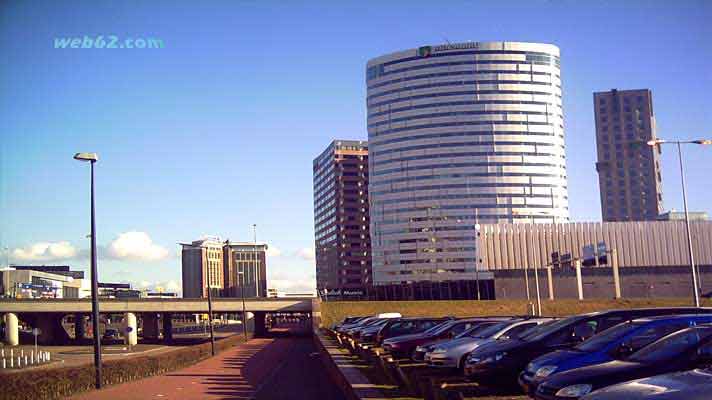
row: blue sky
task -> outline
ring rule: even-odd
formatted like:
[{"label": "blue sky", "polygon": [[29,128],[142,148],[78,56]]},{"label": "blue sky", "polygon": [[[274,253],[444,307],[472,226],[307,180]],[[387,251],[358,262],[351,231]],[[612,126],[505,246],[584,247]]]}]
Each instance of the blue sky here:
[{"label": "blue sky", "polygon": [[[88,167],[71,159],[76,151],[97,151],[101,158],[97,168],[97,240],[105,249],[99,262],[101,280],[172,286],[181,281],[177,243],[212,233],[233,240],[252,240],[251,224],[258,223],[258,240],[268,242],[274,250],[267,263],[273,287],[302,290],[313,283],[312,159],[334,138],[366,139],[364,67],[367,59],[393,51],[445,42],[502,40],[551,42],[561,48],[571,218],[576,221],[600,220],[592,104],[594,90],[652,88],[659,136],[669,138],[712,137],[712,52],[712,4],[708,1],[472,1],[430,2],[409,1],[307,2],[236,1],[4,1],[0,7],[0,82],[4,95],[0,104],[0,245],[9,248],[11,262],[61,262],[85,269],[88,225]],[[712,147],[686,147],[689,207],[711,213]],[[163,49],[53,49],[53,39],[86,35],[163,39]],[[667,208],[682,209],[676,156],[670,147],[662,152],[664,202]]]}]

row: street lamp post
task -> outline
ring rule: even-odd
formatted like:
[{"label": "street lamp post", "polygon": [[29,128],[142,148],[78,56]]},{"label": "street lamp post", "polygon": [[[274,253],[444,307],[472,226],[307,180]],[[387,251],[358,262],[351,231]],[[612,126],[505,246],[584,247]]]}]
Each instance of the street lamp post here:
[{"label": "street lamp post", "polygon": [[211,348],[211,355],[215,357],[215,342],[213,321],[212,300],[211,280],[211,276],[210,271],[211,267],[209,264],[206,271],[207,288],[208,310],[208,322],[210,334]]},{"label": "street lamp post", "polygon": [[93,343],[94,351],[95,379],[95,386],[97,389],[101,388],[102,382],[101,351],[101,346],[99,330],[99,315],[98,292],[97,260],[96,241],[95,208],[94,171],[94,165],[98,160],[98,155],[95,153],[75,153],[74,159],[90,163],[91,197],[91,282],[92,314]]},{"label": "street lamp post", "polygon": [[679,161],[683,199],[688,249],[692,279],[693,298],[695,306],[699,308],[700,304],[698,285],[698,273],[695,266],[694,257],[689,219],[689,215],[687,203],[685,178],[684,173],[683,160],[681,148],[682,144],[712,145],[712,140],[705,139],[686,141],[670,141],[662,139],[655,139],[647,142],[648,145],[654,147],[667,143],[675,144],[677,145]]}]

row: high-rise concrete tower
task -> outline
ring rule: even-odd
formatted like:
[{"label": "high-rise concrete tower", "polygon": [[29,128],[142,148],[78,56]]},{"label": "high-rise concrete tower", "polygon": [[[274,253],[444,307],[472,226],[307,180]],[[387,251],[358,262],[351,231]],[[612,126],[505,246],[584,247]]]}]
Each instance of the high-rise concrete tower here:
[{"label": "high-rise concrete tower", "polygon": [[660,146],[652,147],[646,145],[647,141],[656,139],[656,132],[651,90],[646,89],[621,91],[614,89],[610,91],[594,93],[594,107],[596,119],[596,137],[598,161],[596,166],[599,176],[600,197],[603,221],[629,221],[656,220],[663,209],[662,200],[662,188],[660,168]]}]

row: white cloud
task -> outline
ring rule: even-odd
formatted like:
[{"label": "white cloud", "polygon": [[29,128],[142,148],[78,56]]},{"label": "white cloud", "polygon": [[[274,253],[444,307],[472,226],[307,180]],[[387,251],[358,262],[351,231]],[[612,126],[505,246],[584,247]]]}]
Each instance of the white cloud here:
[{"label": "white cloud", "polygon": [[301,258],[305,260],[314,260],[315,258],[315,251],[313,247],[306,247],[297,251],[296,255]]},{"label": "white cloud", "polygon": [[60,241],[58,242],[41,242],[30,245],[23,248],[17,248],[12,251],[12,255],[13,259],[25,261],[55,261],[71,259],[78,255],[77,249],[70,243],[66,241]]},{"label": "white cloud", "polygon": [[268,247],[267,254],[268,257],[279,257],[282,255],[282,251],[278,247],[273,245],[269,245]]},{"label": "white cloud", "polygon": [[150,282],[145,280],[133,285],[135,288],[142,289],[152,291],[169,292],[174,293],[179,293],[182,291],[182,287],[180,283],[174,280],[163,281],[155,282]]},{"label": "white cloud", "polygon": [[154,243],[148,234],[144,232],[131,231],[119,234],[117,238],[112,241],[107,247],[107,257],[113,259],[139,261],[156,261],[165,259],[169,257],[169,251],[161,246]]}]

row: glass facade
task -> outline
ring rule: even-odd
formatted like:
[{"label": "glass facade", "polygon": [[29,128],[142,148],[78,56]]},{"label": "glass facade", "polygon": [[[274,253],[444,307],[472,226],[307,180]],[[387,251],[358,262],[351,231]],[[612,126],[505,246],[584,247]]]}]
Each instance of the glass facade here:
[{"label": "glass facade", "polygon": [[559,51],[555,45],[505,42],[470,42],[424,47],[378,57],[368,62],[366,74],[369,146],[369,179],[373,281],[377,286],[423,281],[473,280],[481,260],[475,247],[477,223],[522,222],[568,222],[568,202]]}]

